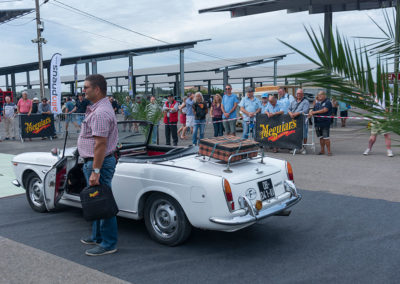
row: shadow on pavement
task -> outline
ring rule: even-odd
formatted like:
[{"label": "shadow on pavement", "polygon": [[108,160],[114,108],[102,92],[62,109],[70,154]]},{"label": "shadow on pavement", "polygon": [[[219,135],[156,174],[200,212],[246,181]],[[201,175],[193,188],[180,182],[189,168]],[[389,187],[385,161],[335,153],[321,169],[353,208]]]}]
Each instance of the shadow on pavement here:
[{"label": "shadow on pavement", "polygon": [[312,191],[302,190],[303,200],[294,208],[291,217],[272,217],[243,230],[233,233],[193,230],[191,238],[183,245],[172,248],[160,245],[149,238],[143,222],[119,218],[119,250],[117,254],[100,257],[88,257],[83,254],[87,247],[79,242],[80,238],[90,233],[90,224],[84,221],[80,209],[68,208],[56,212],[41,214],[32,211],[23,195],[0,199],[0,235],[13,240],[106,273],[118,278],[136,283],[248,283],[291,283],[295,282],[342,283],[356,282],[361,283],[395,283],[400,275],[399,268],[400,252],[399,235],[400,237],[399,203],[373,199],[359,198]]}]

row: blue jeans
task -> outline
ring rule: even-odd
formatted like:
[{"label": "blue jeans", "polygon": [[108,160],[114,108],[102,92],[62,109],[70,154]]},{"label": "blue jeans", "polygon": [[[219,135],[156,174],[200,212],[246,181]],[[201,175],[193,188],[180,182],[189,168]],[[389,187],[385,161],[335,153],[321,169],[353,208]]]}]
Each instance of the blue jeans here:
[{"label": "blue jeans", "polygon": [[221,121],[222,119],[222,117],[216,118],[218,117],[213,117],[213,121],[214,133],[214,137],[222,136],[223,134],[223,125]]},{"label": "blue jeans", "polygon": [[[117,243],[118,237],[118,232],[116,216],[106,219],[97,220],[92,223],[92,234],[91,238],[93,241],[100,242],[100,246],[107,250],[115,249]],[[100,172],[100,184],[104,184],[111,187],[111,183],[115,170],[116,164],[116,160],[114,156],[110,156],[105,158],[102,166]],[[87,184],[89,184],[89,180],[92,170],[93,161],[89,161],[84,164],[83,169]]]},{"label": "blue jeans", "polygon": [[195,123],[193,132],[192,143],[196,145],[197,145],[197,137],[198,129],[200,129],[200,139],[204,138],[205,124],[206,120],[195,120]]},{"label": "blue jeans", "polygon": [[77,122],[79,126],[81,125],[85,117],[85,114],[77,114],[76,117]]},{"label": "blue jeans", "polygon": [[242,123],[243,127],[243,131],[242,138],[247,139],[249,138],[250,131],[252,135],[253,140],[255,136],[255,131],[254,122],[244,121]]},{"label": "blue jeans", "polygon": [[158,125],[153,125],[152,135],[152,139],[150,140],[152,140],[152,144],[156,144],[157,143],[157,139]]}]

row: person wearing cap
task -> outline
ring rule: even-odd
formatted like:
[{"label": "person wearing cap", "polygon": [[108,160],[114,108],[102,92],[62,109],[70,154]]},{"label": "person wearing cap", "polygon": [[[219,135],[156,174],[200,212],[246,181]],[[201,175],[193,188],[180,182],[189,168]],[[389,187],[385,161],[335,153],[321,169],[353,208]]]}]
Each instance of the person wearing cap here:
[{"label": "person wearing cap", "polygon": [[266,114],[266,110],[269,104],[268,97],[269,99],[269,95],[268,93],[264,93],[263,95],[262,93],[261,100],[261,114]]},{"label": "person wearing cap", "polygon": [[253,139],[255,135],[255,129],[254,125],[257,112],[258,114],[261,110],[261,102],[255,97],[254,96],[254,89],[251,87],[247,87],[246,90],[246,95],[241,101],[239,104],[240,110],[243,114],[243,131],[242,138],[247,139],[249,136],[249,132],[251,131]]},{"label": "person wearing cap", "polygon": [[[266,109],[265,113],[268,117],[269,118],[283,114],[284,112],[282,108],[278,102],[277,103],[277,99],[274,95],[270,95],[268,99],[269,101],[269,103]],[[273,148],[273,152],[276,153],[278,152],[278,148],[274,147],[276,148]]]},{"label": "person wearing cap", "polygon": [[30,113],[31,114],[38,114],[39,100],[37,97],[34,97],[32,101],[32,109]]},{"label": "person wearing cap", "polygon": [[49,103],[48,105],[48,101],[47,98],[43,98],[42,101],[43,102],[39,104],[38,109],[38,113],[41,114],[51,114],[51,109]]},{"label": "person wearing cap", "polygon": [[174,98],[174,94],[168,94],[168,99],[164,104],[163,108],[164,118],[165,129],[166,145],[171,145],[171,135],[172,137],[174,146],[177,146],[178,142],[177,126],[178,118],[178,104]]}]

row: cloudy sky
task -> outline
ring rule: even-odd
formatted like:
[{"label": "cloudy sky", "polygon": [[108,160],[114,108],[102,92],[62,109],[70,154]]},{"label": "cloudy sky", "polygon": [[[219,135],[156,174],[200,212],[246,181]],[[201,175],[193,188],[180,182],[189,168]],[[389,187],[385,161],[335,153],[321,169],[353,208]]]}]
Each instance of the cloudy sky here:
[{"label": "cloudy sky", "polygon": [[[199,9],[238,2],[234,0],[134,0],[100,0],[92,1],[70,0],[52,0],[41,6],[41,17],[45,27],[43,35],[48,42],[43,49],[44,59],[49,59],[53,53],[58,52],[65,57],[156,45],[161,43],[128,31],[103,23],[67,9],[58,2],[61,2],[130,29],[170,43],[203,39],[212,39],[196,46],[196,50],[224,58],[230,58],[291,52],[277,40],[280,39],[286,41],[303,50],[312,52],[302,26],[323,27],[323,15],[310,15],[306,12],[289,14],[284,11],[237,18],[231,18],[228,12],[219,13],[199,14]],[[37,36],[34,13],[0,26],[1,41],[0,48],[0,66],[6,66],[37,61],[37,46],[30,41]],[[369,36],[380,35],[380,30],[371,22],[369,15],[379,23],[385,23],[380,10],[335,13],[333,17],[334,26],[339,28],[347,36]],[[178,52],[165,53],[134,58],[136,68],[149,67],[178,63]],[[99,62],[98,72],[127,70],[128,60],[122,59],[109,62]],[[34,8],[34,0],[27,0],[1,3],[7,0],[1,0],[0,9]],[[214,58],[190,52],[185,52],[185,62],[213,60]],[[305,63],[307,61],[296,55],[290,55],[281,64]],[[73,75],[72,67],[64,67],[61,75]],[[25,75],[17,75],[17,81],[25,81]],[[84,65],[78,67],[80,75],[84,73]],[[31,79],[37,79],[37,72],[31,72]],[[4,76],[1,77],[0,84],[4,85]]]}]

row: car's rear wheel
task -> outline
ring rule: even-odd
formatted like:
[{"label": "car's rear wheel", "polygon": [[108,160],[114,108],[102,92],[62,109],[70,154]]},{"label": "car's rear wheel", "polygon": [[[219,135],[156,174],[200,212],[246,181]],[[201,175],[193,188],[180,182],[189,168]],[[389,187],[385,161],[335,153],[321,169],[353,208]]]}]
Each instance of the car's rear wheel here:
[{"label": "car's rear wheel", "polygon": [[44,201],[44,199],[42,187],[42,181],[37,174],[32,172],[33,173],[29,173],[26,179],[26,194],[28,202],[32,209],[35,211],[42,213],[47,211]]},{"label": "car's rear wheel", "polygon": [[144,210],[144,216],[146,227],[152,239],[160,243],[171,246],[175,246],[181,244],[189,237],[191,230],[191,226],[182,208],[176,200],[167,195],[159,193],[154,193],[147,199]]}]

